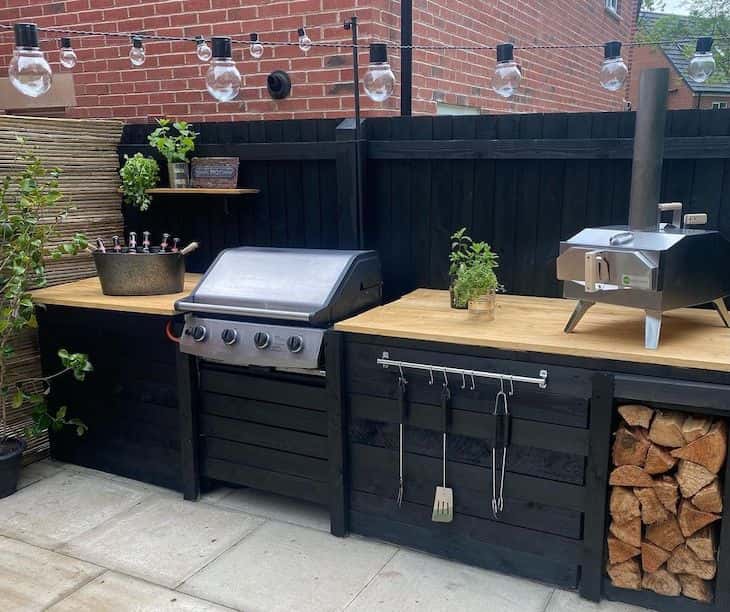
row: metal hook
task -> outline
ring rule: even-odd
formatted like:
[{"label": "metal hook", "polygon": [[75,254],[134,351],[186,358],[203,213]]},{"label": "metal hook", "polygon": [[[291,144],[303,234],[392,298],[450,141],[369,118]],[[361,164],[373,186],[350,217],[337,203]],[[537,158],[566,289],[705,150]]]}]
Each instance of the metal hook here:
[{"label": "metal hook", "polygon": [[504,395],[505,394],[504,387],[504,379],[501,375],[499,379],[500,381],[500,393]]},{"label": "metal hook", "polygon": [[398,370],[399,368],[400,377],[403,382],[407,382],[403,371],[402,364],[400,363],[398,363]]},{"label": "metal hook", "polygon": [[476,388],[474,375],[474,371],[472,370],[470,373],[471,383],[470,390],[474,391]]},{"label": "metal hook", "polygon": [[513,376],[511,375],[507,378],[509,379],[510,387],[509,396],[513,396],[514,394]]},{"label": "metal hook", "polygon": [[446,371],[444,368],[442,371],[444,378],[444,385],[448,387],[449,383]]},{"label": "metal hook", "polygon": [[429,366],[429,373],[430,379],[428,384],[431,385],[435,384],[434,383],[433,371]]},{"label": "metal hook", "polygon": [[465,372],[463,369],[461,372],[462,381],[461,385],[461,389],[465,389],[466,387],[466,383]]}]

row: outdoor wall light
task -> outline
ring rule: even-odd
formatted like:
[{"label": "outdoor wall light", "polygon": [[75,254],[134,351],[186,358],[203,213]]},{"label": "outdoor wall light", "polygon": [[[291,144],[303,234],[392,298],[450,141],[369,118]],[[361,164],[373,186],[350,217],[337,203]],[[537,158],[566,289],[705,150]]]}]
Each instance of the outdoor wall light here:
[{"label": "outdoor wall light", "polygon": [[207,44],[205,38],[200,35],[195,37],[196,45],[196,54],[199,60],[203,62],[207,62],[211,59],[212,55],[212,50]]},{"label": "outdoor wall light", "polygon": [[260,41],[257,33],[251,33],[250,36],[250,46],[249,50],[251,55],[254,59],[259,59],[263,56],[264,48]]},{"label": "outdoor wall light", "polygon": [[497,62],[492,82],[492,90],[503,98],[509,98],[516,92],[522,79],[522,75],[518,66],[514,59],[514,46],[510,43],[498,44],[496,50],[497,58]]},{"label": "outdoor wall light", "polygon": [[226,37],[214,37],[212,39],[212,59],[210,67],[206,75],[205,81],[208,92],[218,101],[225,102],[232,100],[238,96],[241,85],[241,76],[232,58],[231,38]]},{"label": "outdoor wall light", "polygon": [[136,66],[140,66],[145,63],[146,57],[142,39],[140,36],[134,35],[136,36],[132,36],[132,48],[130,49],[129,56],[132,65]]},{"label": "outdoor wall light", "polygon": [[9,65],[8,74],[10,83],[21,93],[27,96],[35,98],[45,93],[50,89],[52,82],[52,71],[42,52],[39,47],[37,28],[35,24],[25,23],[14,24],[15,44],[15,49]]},{"label": "outdoor wall light", "polygon": [[71,45],[71,39],[67,37],[63,37],[60,39],[61,49],[59,56],[59,60],[62,66],[68,69],[73,69],[77,63],[77,56]]},{"label": "outdoor wall light", "polygon": [[306,53],[311,50],[312,46],[312,41],[306,33],[305,28],[299,28],[297,29],[299,47],[302,52]]},{"label": "outdoor wall light", "polygon": [[383,102],[392,96],[394,91],[395,83],[395,77],[388,63],[387,52],[387,46],[383,43],[372,43],[370,46],[370,64],[363,80],[363,86],[366,93],[370,99],[376,102]]},{"label": "outdoor wall light", "polygon": [[621,56],[621,42],[617,41],[611,41],[604,44],[604,60],[602,63],[599,74],[599,80],[602,87],[609,91],[616,91],[622,88],[628,75],[628,69]]},{"label": "outdoor wall light", "polygon": [[696,46],[696,50],[689,64],[688,71],[689,76],[695,81],[700,83],[704,82],[711,76],[715,69],[716,65],[711,49],[713,44],[713,37],[699,37]]}]

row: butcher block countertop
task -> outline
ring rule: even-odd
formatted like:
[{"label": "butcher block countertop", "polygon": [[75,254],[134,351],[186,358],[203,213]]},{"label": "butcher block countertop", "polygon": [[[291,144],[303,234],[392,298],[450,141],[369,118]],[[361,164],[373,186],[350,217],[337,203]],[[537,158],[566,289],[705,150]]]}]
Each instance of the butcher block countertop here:
[{"label": "butcher block countertop", "polygon": [[716,310],[683,309],[667,312],[663,319],[659,350],[644,349],[644,314],[642,310],[597,304],[587,312],[572,334],[564,334],[563,329],[575,305],[573,300],[505,295],[498,295],[495,321],[480,321],[471,317],[467,311],[450,309],[448,291],[419,289],[396,301],[373,309],[336,324],[335,329],[345,332],[513,350],[730,372],[730,329],[725,328]]},{"label": "butcher block countertop", "polygon": [[180,293],[163,295],[143,296],[111,296],[103,295],[98,277],[93,277],[77,281],[36,290],[32,292],[34,302],[41,304],[126,312],[168,316],[175,315],[174,304],[177,300],[190,294],[202,275],[186,273],[185,278],[184,291]]}]

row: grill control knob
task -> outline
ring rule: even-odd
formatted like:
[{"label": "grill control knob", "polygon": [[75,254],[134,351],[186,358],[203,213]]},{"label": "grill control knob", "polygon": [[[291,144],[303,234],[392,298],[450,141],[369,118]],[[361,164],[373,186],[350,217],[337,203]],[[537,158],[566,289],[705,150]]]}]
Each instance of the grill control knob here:
[{"label": "grill control knob", "polygon": [[238,334],[237,330],[229,328],[225,328],[221,333],[221,339],[225,345],[232,345],[236,343],[238,339]]},{"label": "grill control knob", "polygon": [[207,336],[207,330],[204,326],[200,325],[195,325],[192,330],[192,337],[195,342],[201,342],[205,340]]},{"label": "grill control knob", "polygon": [[302,337],[298,335],[288,337],[287,342],[287,348],[293,353],[299,353],[304,347],[304,342]]},{"label": "grill control knob", "polygon": [[259,349],[263,349],[267,348],[270,344],[270,335],[266,332],[257,332],[254,336],[254,345]]}]

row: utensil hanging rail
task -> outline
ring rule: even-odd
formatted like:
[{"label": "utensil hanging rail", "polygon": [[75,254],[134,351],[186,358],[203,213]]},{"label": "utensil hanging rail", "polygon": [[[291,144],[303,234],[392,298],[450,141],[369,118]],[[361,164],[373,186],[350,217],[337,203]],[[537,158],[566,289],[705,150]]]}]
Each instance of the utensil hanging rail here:
[{"label": "utensil hanging rail", "polygon": [[492,379],[538,385],[542,390],[547,387],[548,370],[539,370],[538,377],[531,377],[501,373],[473,370],[426,364],[408,362],[390,359],[388,353],[384,352],[382,357],[377,359],[377,364],[381,365],[385,368],[392,366],[404,369],[420,370],[431,372],[441,372],[447,374],[452,374],[463,377]]}]

